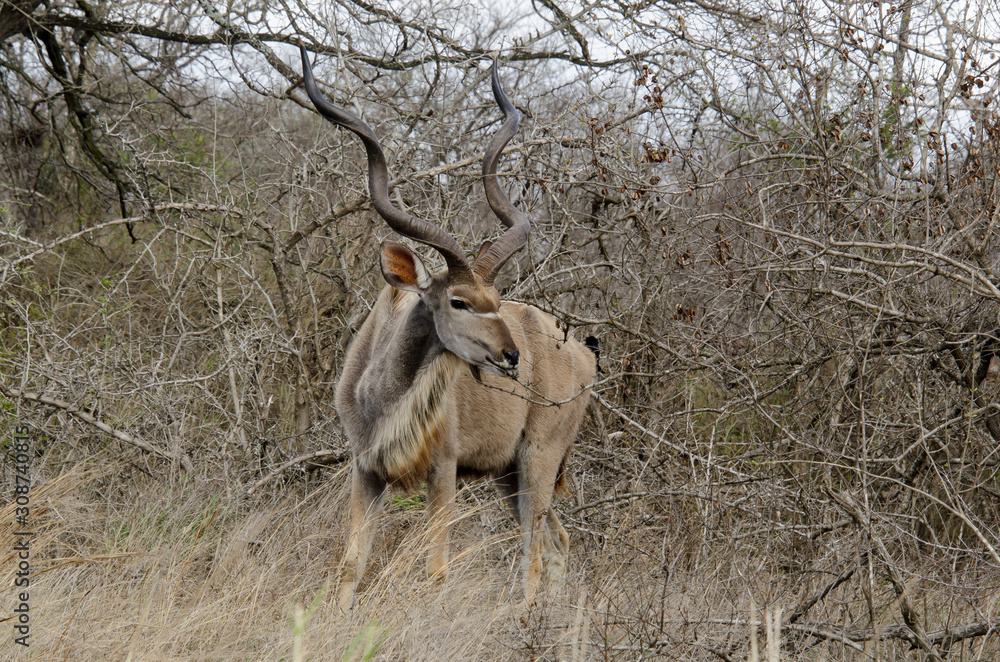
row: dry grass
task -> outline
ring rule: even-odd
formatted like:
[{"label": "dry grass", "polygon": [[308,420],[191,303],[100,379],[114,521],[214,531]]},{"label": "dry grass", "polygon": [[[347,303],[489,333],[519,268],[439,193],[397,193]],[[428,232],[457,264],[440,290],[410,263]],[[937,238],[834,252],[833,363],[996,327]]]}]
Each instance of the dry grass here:
[{"label": "dry grass", "polygon": [[[334,2],[318,24],[308,3],[269,3],[267,24],[314,44],[330,97],[357,106],[390,150],[394,200],[452,233],[470,251],[500,229],[483,199],[475,166],[499,117],[469,45],[513,38],[502,75],[525,114],[521,131],[504,163],[504,186],[533,223],[530,247],[513,258],[498,281],[504,298],[536,304],[602,347],[597,400],[569,462],[574,494],[556,505],[573,539],[566,591],[526,606],[517,587],[520,552],[510,519],[485,485],[464,490],[447,583],[427,582],[422,500],[393,500],[354,611],[344,616],[331,608],[344,533],[344,473],[309,473],[348,454],[332,396],[350,343],[383,284],[376,255],[389,229],[368,207],[361,143],[284,97],[300,95],[293,81],[220,28],[207,44],[171,42],[103,28],[82,41],[66,2],[39,3],[32,19],[51,26],[41,50],[21,33],[10,33],[0,86],[0,417],[1,501],[12,499],[10,432],[24,425],[32,431],[32,659],[241,660],[364,659],[493,660],[1000,660],[1000,352],[997,212],[1000,130],[989,19],[968,26],[964,18],[998,3],[953,3],[942,9],[792,3],[601,3],[546,35],[513,37],[538,21],[468,15],[455,3],[409,2],[406,26],[381,10]],[[192,30],[208,21],[202,3],[163,3],[162,24]],[[631,56],[586,67],[587,57],[541,55],[576,48],[582,34],[597,57],[629,34]],[[223,12],[238,30],[263,30],[256,3],[229,3]],[[147,21],[153,3],[124,2],[92,19]],[[12,535],[0,523],[0,582],[12,584]],[[351,33],[349,66],[330,56],[333,22]],[[399,50],[384,62],[386,38],[399,34]],[[957,57],[940,46],[962,46],[961,66],[939,68]],[[73,84],[50,61],[63,52]],[[531,4],[550,23],[553,9],[544,2]]]},{"label": "dry grass", "polygon": [[[623,660],[646,659],[812,660],[917,659],[899,642],[859,642],[800,637],[809,627],[780,620],[825,581],[795,586],[754,549],[714,553],[668,567],[657,556],[666,537],[631,526],[605,538],[601,548],[577,534],[569,584],[563,592],[526,605],[516,589],[520,552],[505,513],[483,485],[464,491],[449,578],[442,584],[426,578],[423,568],[427,544],[419,500],[400,499],[390,503],[355,610],[341,615],[334,606],[336,563],[342,545],[344,481],[342,473],[312,492],[291,494],[280,500],[223,502],[209,481],[163,482],[147,478],[129,497],[113,499],[103,487],[119,479],[109,471],[72,470],[37,485],[31,494],[37,533],[33,545],[31,660],[363,660]],[[809,618],[845,627],[864,610],[856,584],[832,593]],[[980,660],[997,654],[995,639],[978,640]],[[887,630],[899,617],[891,597],[882,618]],[[10,587],[14,570],[6,557],[0,581]],[[778,655],[782,624],[784,645],[795,639],[795,653]],[[971,616],[954,612],[952,623]],[[628,523],[629,510],[616,513]],[[9,532],[1,542],[10,550]]]},{"label": "dry grass", "polygon": [[[402,509],[388,516],[373,565],[356,610],[344,616],[332,605],[330,560],[340,548],[339,480],[306,495],[270,504],[223,504],[207,484],[186,483],[172,486],[149,480],[139,498],[126,502],[98,501],[94,474],[75,471],[38,485],[32,492],[32,505],[41,526],[33,544],[31,659],[233,660],[360,659],[377,648],[382,659],[510,659],[522,646],[516,641],[522,605],[510,588],[515,564],[499,565],[494,561],[516,547],[508,536],[480,537],[478,541],[458,540],[451,576],[443,586],[425,578],[422,512]],[[13,583],[13,565],[5,562],[4,586]]]}]

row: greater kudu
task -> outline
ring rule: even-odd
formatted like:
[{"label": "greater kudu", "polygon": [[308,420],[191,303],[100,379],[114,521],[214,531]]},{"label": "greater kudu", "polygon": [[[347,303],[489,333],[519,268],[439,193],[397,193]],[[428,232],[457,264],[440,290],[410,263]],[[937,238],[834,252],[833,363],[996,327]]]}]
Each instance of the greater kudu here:
[{"label": "greater kudu", "polygon": [[442,255],[448,268],[432,276],[418,256],[401,244],[385,240],[381,247],[381,271],[387,283],[349,349],[336,393],[336,406],[353,453],[350,533],[340,591],[340,607],[350,607],[370,550],[374,517],[382,506],[388,487],[410,490],[427,481],[432,546],[427,571],[433,575],[444,574],[457,475],[494,476],[519,522],[525,546],[524,589],[527,598],[535,593],[544,566],[549,583],[558,582],[564,574],[569,537],[550,506],[556,483],[563,484],[565,464],[587,405],[596,367],[594,353],[560,329],[553,317],[530,305],[501,301],[493,283],[500,267],[528,241],[529,220],[513,206],[501,188],[496,170],[501,151],[518,130],[519,114],[502,90],[495,59],[492,71],[492,92],[506,119],[490,143],[483,161],[483,184],[492,211],[509,228],[495,243],[486,242],[470,266],[456,240],[440,227],[406,213],[389,202],[386,158],[374,133],[363,120],[325,100],[315,83],[305,48],[300,46],[306,91],[318,111],[327,119],[361,137],[367,153],[370,193],[376,211],[398,233],[434,248]]}]

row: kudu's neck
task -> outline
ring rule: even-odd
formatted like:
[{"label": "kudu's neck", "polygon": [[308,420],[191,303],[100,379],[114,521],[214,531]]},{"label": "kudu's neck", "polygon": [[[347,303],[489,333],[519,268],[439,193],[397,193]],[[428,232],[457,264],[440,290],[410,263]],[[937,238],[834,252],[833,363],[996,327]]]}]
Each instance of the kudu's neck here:
[{"label": "kudu's neck", "polygon": [[370,426],[370,442],[366,451],[356,457],[360,467],[406,489],[415,488],[419,481],[424,480],[448,427],[447,394],[457,372],[466,363],[447,350],[436,333],[432,313],[421,300],[399,313],[398,321],[377,337],[370,361],[356,389],[357,402],[361,413]]},{"label": "kudu's neck", "polygon": [[[425,381],[431,368],[436,366],[438,372],[446,366],[437,364],[444,362],[447,366],[447,374],[439,374],[435,379],[450,378],[461,362],[446,350],[436,331],[432,310],[418,297],[415,302],[401,302],[410,306],[398,313],[397,322],[384,329],[375,340],[370,361],[357,387],[357,397],[366,418],[373,421],[394,414],[395,410],[407,400],[413,400],[411,391],[425,387],[420,382]],[[391,304],[399,304],[398,298],[413,296],[394,291]],[[449,357],[458,361],[449,361]]]}]

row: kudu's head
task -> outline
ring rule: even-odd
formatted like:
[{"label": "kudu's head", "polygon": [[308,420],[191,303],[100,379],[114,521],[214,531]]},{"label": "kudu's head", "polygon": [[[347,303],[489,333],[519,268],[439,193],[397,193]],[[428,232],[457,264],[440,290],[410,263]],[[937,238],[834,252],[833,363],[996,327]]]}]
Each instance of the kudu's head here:
[{"label": "kudu's head", "polygon": [[497,103],[505,114],[505,121],[488,146],[482,165],[483,179],[487,199],[494,213],[509,228],[497,241],[484,243],[473,263],[469,264],[456,240],[442,228],[396,208],[389,200],[387,163],[379,142],[371,128],[358,117],[330,103],[320,92],[314,79],[305,47],[300,43],[305,90],[317,111],[332,122],[351,131],[362,139],[367,153],[370,193],[375,209],[394,231],[433,248],[442,255],[448,267],[437,274],[431,275],[418,255],[399,243],[385,240],[381,247],[381,270],[386,281],[395,288],[416,292],[432,313],[437,334],[445,347],[468,363],[477,379],[479,367],[516,379],[520,353],[499,313],[500,299],[493,283],[498,271],[511,256],[526,244],[530,228],[527,218],[512,205],[500,186],[496,171],[500,153],[518,130],[519,113],[506,96],[500,84],[496,58],[492,68],[492,90]]}]

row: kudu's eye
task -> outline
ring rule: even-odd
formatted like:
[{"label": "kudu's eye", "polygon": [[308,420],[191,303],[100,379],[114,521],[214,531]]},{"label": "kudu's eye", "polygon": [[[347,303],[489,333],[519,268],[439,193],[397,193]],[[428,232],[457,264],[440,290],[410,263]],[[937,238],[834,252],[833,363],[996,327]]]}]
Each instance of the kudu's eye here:
[{"label": "kudu's eye", "polygon": [[450,303],[452,308],[458,310],[467,310],[467,304],[463,300],[457,299],[451,299]]}]

